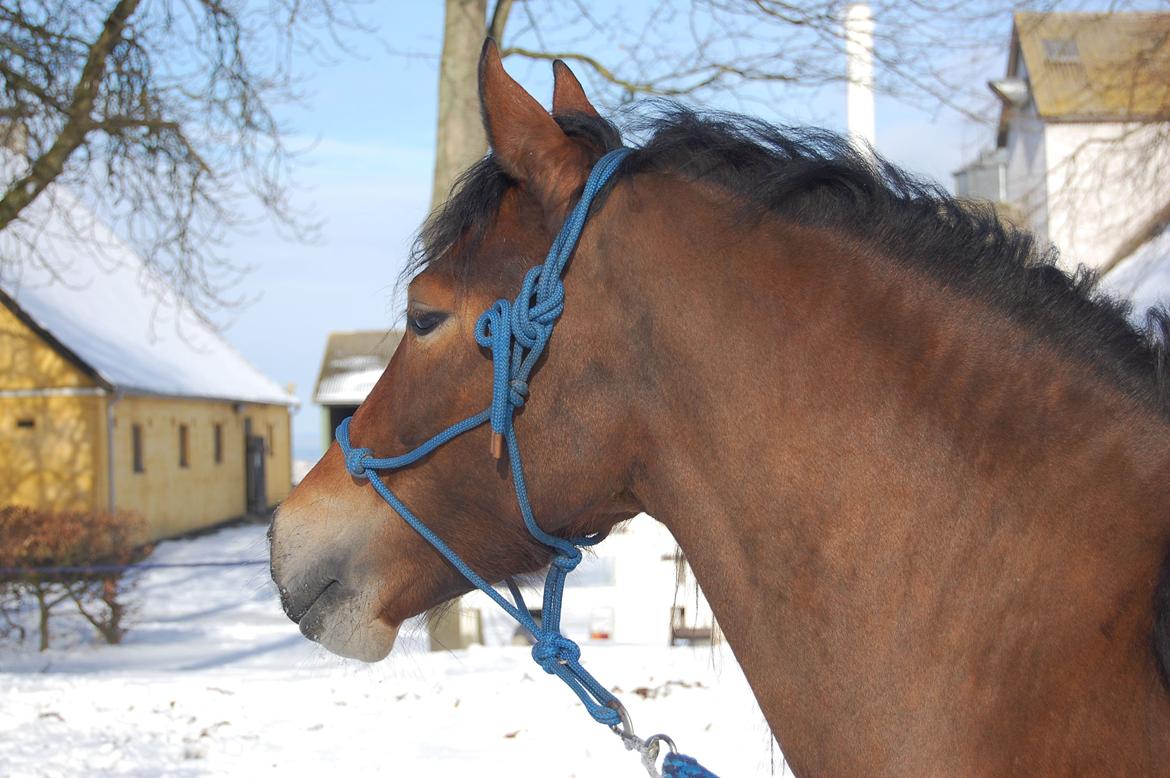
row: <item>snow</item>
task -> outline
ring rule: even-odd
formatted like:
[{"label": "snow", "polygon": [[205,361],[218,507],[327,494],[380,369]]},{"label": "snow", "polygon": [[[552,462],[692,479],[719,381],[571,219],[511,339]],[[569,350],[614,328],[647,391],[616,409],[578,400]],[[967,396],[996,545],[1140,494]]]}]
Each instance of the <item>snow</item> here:
[{"label": "snow", "polygon": [[369,395],[387,367],[374,357],[352,357],[344,360],[339,360],[331,365],[338,373],[321,379],[314,397],[314,402],[321,405],[358,405]]},{"label": "snow", "polygon": [[[391,658],[372,666],[338,659],[303,638],[282,613],[263,565],[249,567],[151,570],[141,573],[132,597],[138,607],[123,645],[108,646],[92,642],[81,625],[62,622],[49,652],[36,653],[35,644],[0,648],[0,777],[87,775],[107,776],[308,775],[549,776],[645,776],[636,756],[624,750],[613,733],[592,721],[571,693],[532,662],[527,648],[505,645],[450,652],[427,652],[418,625],[406,625]],[[724,776],[784,775],[786,771],[740,669],[727,646],[670,648],[664,645],[585,643],[582,661],[601,680],[619,692],[641,734],[665,731],[686,751]],[[151,562],[254,559],[265,557],[264,526],[244,525],[199,538],[160,544]],[[574,605],[576,592],[571,584],[567,593],[567,621],[576,624],[589,621]],[[499,623],[489,632],[507,633]]]},{"label": "snow", "polygon": [[[129,248],[91,213],[70,191],[54,185],[22,213],[21,221],[0,233],[0,257],[25,257],[0,276],[0,289],[31,319],[98,373],[109,385],[129,392],[295,405],[296,399],[249,363]],[[36,255],[44,262],[30,261]]]},{"label": "snow", "polygon": [[360,331],[331,332],[327,341],[313,399],[315,403],[326,406],[347,405],[357,406],[364,401],[382,375],[394,353],[403,334],[402,330],[358,330]]},{"label": "snow", "polygon": [[1101,287],[1117,295],[1133,301],[1133,317],[1140,322],[1150,307],[1170,304],[1170,228],[1166,228],[1141,246],[1120,264],[1101,279]]}]

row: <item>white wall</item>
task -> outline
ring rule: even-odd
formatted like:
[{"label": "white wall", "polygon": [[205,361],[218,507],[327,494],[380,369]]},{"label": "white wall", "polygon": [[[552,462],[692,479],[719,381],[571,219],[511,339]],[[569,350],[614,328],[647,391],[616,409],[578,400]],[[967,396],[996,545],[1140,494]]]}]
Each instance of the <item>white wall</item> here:
[{"label": "white wall", "polygon": [[1048,243],[1048,210],[1046,176],[1046,154],[1044,125],[1036,113],[1034,106],[1030,104],[1025,108],[1020,110],[1009,125],[1006,142],[1008,153],[1006,167],[1006,200],[1019,208],[1020,215],[1024,218],[1024,226],[1030,230],[1044,243]]},{"label": "white wall", "polygon": [[1048,167],[1046,233],[1037,233],[1061,249],[1061,265],[1071,270],[1081,263],[1096,268],[1109,261],[1120,245],[1156,210],[1170,198],[1170,124],[1078,123],[1050,123],[1044,129],[1044,145]]}]

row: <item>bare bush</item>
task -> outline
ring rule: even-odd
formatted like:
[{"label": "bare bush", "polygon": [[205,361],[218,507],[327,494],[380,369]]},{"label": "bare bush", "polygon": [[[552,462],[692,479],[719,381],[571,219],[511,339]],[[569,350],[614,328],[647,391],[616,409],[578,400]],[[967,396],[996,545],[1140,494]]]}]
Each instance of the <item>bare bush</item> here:
[{"label": "bare bush", "polygon": [[59,606],[70,605],[110,644],[119,643],[125,633],[126,598],[131,582],[122,569],[143,551],[134,543],[140,535],[141,521],[132,515],[102,512],[45,511],[13,506],[0,508],[0,637],[18,641],[24,639],[27,631],[19,615],[27,608],[35,604],[40,651],[48,649],[51,641],[50,619]]}]

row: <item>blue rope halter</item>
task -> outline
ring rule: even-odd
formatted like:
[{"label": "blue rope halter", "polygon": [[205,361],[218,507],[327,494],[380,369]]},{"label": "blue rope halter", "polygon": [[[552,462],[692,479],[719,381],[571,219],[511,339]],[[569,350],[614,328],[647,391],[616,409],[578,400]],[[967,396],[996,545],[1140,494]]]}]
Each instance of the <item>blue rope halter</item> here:
[{"label": "blue rope halter", "polygon": [[[527,271],[516,301],[498,300],[476,321],[475,336],[478,344],[491,350],[493,362],[493,389],[490,407],[445,429],[407,454],[378,459],[369,448],[354,447],[349,440],[350,417],[342,421],[335,434],[350,475],[366,479],[389,505],[472,584],[522,625],[535,639],[531,656],[546,672],[560,678],[577,695],[593,719],[614,729],[630,749],[639,750],[651,775],[657,775],[655,764],[659,742],[672,743],[668,738],[656,735],[644,741],[634,735],[629,717],[619,700],[580,664],[580,647],[560,632],[563,591],[567,575],[582,561],[581,547],[594,545],[604,538],[603,534],[566,539],[545,532],[536,522],[530,503],[512,417],[528,396],[528,378],[548,343],[554,326],[564,308],[563,273],[584,228],[592,202],[631,150],[619,147],[603,156],[592,169],[582,194],[555,239],[544,263]],[[506,443],[518,505],[525,525],[532,536],[555,552],[545,580],[541,625],[536,623],[513,579],[505,580],[514,601],[507,599],[475,571],[405,505],[374,472],[399,469],[419,461],[441,445],[490,421],[493,454],[498,457]],[[692,759],[674,752],[673,746],[663,765],[663,777],[716,778]]]}]

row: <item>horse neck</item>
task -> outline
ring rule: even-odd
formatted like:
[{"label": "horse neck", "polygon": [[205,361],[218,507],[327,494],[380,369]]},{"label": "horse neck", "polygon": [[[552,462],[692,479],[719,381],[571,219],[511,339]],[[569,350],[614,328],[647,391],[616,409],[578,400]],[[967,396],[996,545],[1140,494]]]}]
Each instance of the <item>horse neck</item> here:
[{"label": "horse neck", "polygon": [[[650,279],[668,267],[670,283],[640,287],[654,325],[653,348],[639,358],[651,362],[650,446],[635,488],[646,510],[673,530],[791,763],[816,774],[885,773],[914,767],[995,770],[986,754],[971,753],[973,731],[996,742],[996,754],[1020,754],[1020,738],[1043,737],[1037,724],[1095,694],[1117,722],[1154,713],[1169,724],[1149,645],[1153,586],[1170,534],[1166,422],[986,304],[961,298],[896,263],[819,231],[767,223],[737,233],[728,210],[683,203],[686,193],[674,190],[672,212],[699,214],[686,220],[640,216],[654,240],[624,247],[636,277],[640,255]],[[1070,760],[1093,743],[1090,723],[1062,719],[1065,729],[1049,740]]]}]

